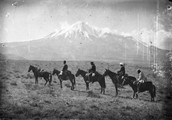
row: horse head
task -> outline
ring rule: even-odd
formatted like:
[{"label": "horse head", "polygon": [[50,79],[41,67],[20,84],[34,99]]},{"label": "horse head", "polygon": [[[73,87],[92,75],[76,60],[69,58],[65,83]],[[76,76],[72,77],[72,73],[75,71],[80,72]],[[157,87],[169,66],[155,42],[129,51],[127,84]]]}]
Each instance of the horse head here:
[{"label": "horse head", "polygon": [[56,74],[55,73],[55,69],[53,69],[53,71],[52,75]]},{"label": "horse head", "polygon": [[81,70],[79,69],[78,69],[75,75],[77,78],[80,74]]},{"label": "horse head", "polygon": [[30,65],[28,71],[29,72],[34,68],[32,67],[34,66]]},{"label": "horse head", "polygon": [[59,75],[60,71],[59,71],[55,69],[54,68],[52,75],[56,74]]},{"label": "horse head", "polygon": [[136,78],[132,76],[125,75],[123,79],[122,85],[127,85],[134,82],[135,80],[136,82]]},{"label": "horse head", "polygon": [[105,71],[103,75],[104,76],[110,75],[109,74],[110,69],[109,71],[109,69],[105,69]]}]

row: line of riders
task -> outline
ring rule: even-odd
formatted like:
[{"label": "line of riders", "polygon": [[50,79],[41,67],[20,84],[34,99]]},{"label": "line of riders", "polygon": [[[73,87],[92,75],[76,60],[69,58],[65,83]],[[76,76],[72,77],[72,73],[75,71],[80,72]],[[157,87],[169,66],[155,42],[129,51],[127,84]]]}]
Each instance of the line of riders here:
[{"label": "line of riders", "polygon": [[76,84],[75,77],[76,76],[77,78],[80,74],[82,76],[86,84],[86,90],[89,90],[89,85],[90,81],[92,83],[97,82],[99,83],[101,87],[101,92],[99,93],[105,94],[106,83],[105,82],[105,76],[109,76],[112,81],[113,85],[114,84],[116,91],[116,97],[118,94],[118,85],[123,86],[128,84],[133,90],[133,99],[136,95],[136,98],[138,98],[138,93],[146,91],[150,91],[149,92],[151,96],[151,101],[154,101],[154,99],[156,95],[156,88],[154,84],[150,81],[147,81],[147,79],[144,74],[139,68],[137,71],[138,76],[137,80],[136,78],[125,73],[125,67],[124,63],[120,63],[120,70],[116,72],[118,73],[113,72],[108,69],[107,68],[103,75],[96,71],[96,67],[94,63],[95,62],[90,62],[91,66],[90,70],[89,68],[88,71],[89,72],[79,69],[79,67],[75,75],[71,73],[72,72],[68,70],[68,66],[66,62],[67,61],[63,61],[64,65],[61,71],[54,69],[52,73],[47,71],[41,70],[40,67],[31,65],[29,67],[28,72],[32,71],[34,74],[35,80],[35,84],[38,84],[38,77],[44,78],[46,82],[45,82],[44,86],[45,85],[49,82],[49,85],[51,85],[52,79],[52,75],[54,75],[56,74],[60,82],[60,86],[62,89],[62,81],[66,80],[70,80],[71,84],[72,82],[71,90],[74,90]]},{"label": "line of riders", "polygon": [[[96,71],[96,67],[94,63],[95,62],[90,62],[91,66],[91,68],[89,69],[87,74],[85,75],[88,77],[88,81],[86,82],[92,82],[93,84],[93,80],[97,72]],[[137,90],[139,93],[140,84],[146,82],[147,80],[147,79],[143,72],[139,69],[137,71],[138,77],[137,81],[135,81],[136,86],[137,84]],[[125,73],[125,67],[124,63],[120,63],[120,69],[121,70],[117,71],[118,77],[118,81],[122,80],[125,76],[127,76],[129,75]],[[59,76],[60,74],[63,78],[64,77],[71,73],[68,69],[68,66],[65,60],[63,63],[64,65],[62,69],[62,72],[61,70]],[[39,69],[39,71],[44,71],[40,69]]]}]

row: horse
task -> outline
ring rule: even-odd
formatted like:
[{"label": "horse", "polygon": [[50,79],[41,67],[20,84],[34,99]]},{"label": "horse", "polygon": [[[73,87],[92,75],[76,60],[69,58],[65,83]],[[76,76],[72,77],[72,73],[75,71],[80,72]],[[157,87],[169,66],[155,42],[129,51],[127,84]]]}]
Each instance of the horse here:
[{"label": "horse", "polygon": [[[156,96],[156,89],[155,85],[152,85],[154,84],[150,81],[145,81],[144,83],[140,83],[139,92],[142,92],[149,91],[151,97],[151,101],[154,101],[154,99]],[[133,90],[133,98],[135,98],[135,95],[137,99],[138,97],[138,88],[137,90],[138,85],[136,83],[137,81],[135,77],[131,76],[125,76],[123,81],[122,85],[129,85]]]},{"label": "horse", "polygon": [[62,89],[62,81],[66,80],[70,80],[71,84],[72,82],[71,90],[74,90],[74,87],[76,84],[74,73],[73,75],[69,70],[68,73],[65,75],[59,75],[60,73],[60,71],[55,69],[53,71],[53,75],[57,74],[55,75],[57,75],[59,80],[60,80],[60,85]]},{"label": "horse", "polygon": [[[97,82],[98,82],[101,87],[101,92],[99,93],[104,94],[105,94],[105,91],[106,85],[104,76],[97,72],[96,72],[94,77],[90,78],[92,79],[92,83]],[[82,75],[81,76],[83,77],[86,84],[86,89],[89,89],[89,82],[90,82],[88,77],[90,77],[85,74],[89,72],[83,71],[85,70],[78,69],[77,74],[76,72],[76,76]]]},{"label": "horse", "polygon": [[109,76],[111,79],[113,84],[114,84],[116,91],[116,97],[118,94],[118,85],[117,87],[118,81],[118,77],[117,73],[113,72],[108,69],[105,69],[105,71],[103,75],[104,76]]},{"label": "horse", "polygon": [[75,75],[77,78],[80,74],[82,76],[85,82],[86,86],[86,90],[89,90],[89,83],[88,76],[85,75],[89,72],[83,71],[85,70],[78,69],[78,70]]},{"label": "horse", "polygon": [[45,79],[46,83],[45,82],[44,87],[47,83],[48,81],[50,86],[51,85],[52,77],[51,73],[46,71],[40,71],[40,68],[36,67],[32,65],[30,65],[28,71],[28,72],[32,71],[34,74],[35,80],[35,84],[38,84],[38,77],[42,77],[41,78],[43,77]]}]

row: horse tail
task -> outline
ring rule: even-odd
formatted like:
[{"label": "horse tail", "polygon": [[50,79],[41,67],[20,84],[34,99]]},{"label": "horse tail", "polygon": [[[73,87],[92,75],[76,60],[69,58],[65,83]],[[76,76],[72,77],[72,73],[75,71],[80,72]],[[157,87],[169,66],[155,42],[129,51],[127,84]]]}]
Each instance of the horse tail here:
[{"label": "horse tail", "polygon": [[51,83],[52,79],[52,74],[50,72],[49,76],[49,80]]},{"label": "horse tail", "polygon": [[105,87],[106,88],[105,76],[104,78],[103,76]]},{"label": "horse tail", "polygon": [[73,74],[74,84],[75,86],[76,84],[75,76]]}]

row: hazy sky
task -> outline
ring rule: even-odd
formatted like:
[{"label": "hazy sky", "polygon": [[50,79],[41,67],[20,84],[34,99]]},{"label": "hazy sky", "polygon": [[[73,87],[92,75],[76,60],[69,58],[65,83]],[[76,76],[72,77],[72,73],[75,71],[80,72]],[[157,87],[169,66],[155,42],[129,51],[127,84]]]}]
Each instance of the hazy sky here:
[{"label": "hazy sky", "polygon": [[[101,28],[108,28],[113,31],[116,30],[121,33],[128,34],[136,35],[141,34],[140,37],[143,41],[147,41],[151,39],[157,34],[156,42],[157,46],[166,47],[166,42],[168,43],[172,37],[171,32],[171,28],[166,29],[168,25],[165,26],[166,23],[164,18],[168,16],[166,14],[164,11],[169,3],[164,0],[159,0],[158,11],[157,8],[158,0],[1,0],[0,5],[0,23],[1,21],[0,30],[0,42],[6,42],[21,41],[38,39],[43,37],[49,34],[55,30],[59,30],[63,27],[73,24],[78,21],[82,21],[87,22],[91,25]],[[159,14],[158,23],[156,25],[156,21],[157,11]],[[158,29],[156,28],[158,24]]]}]

